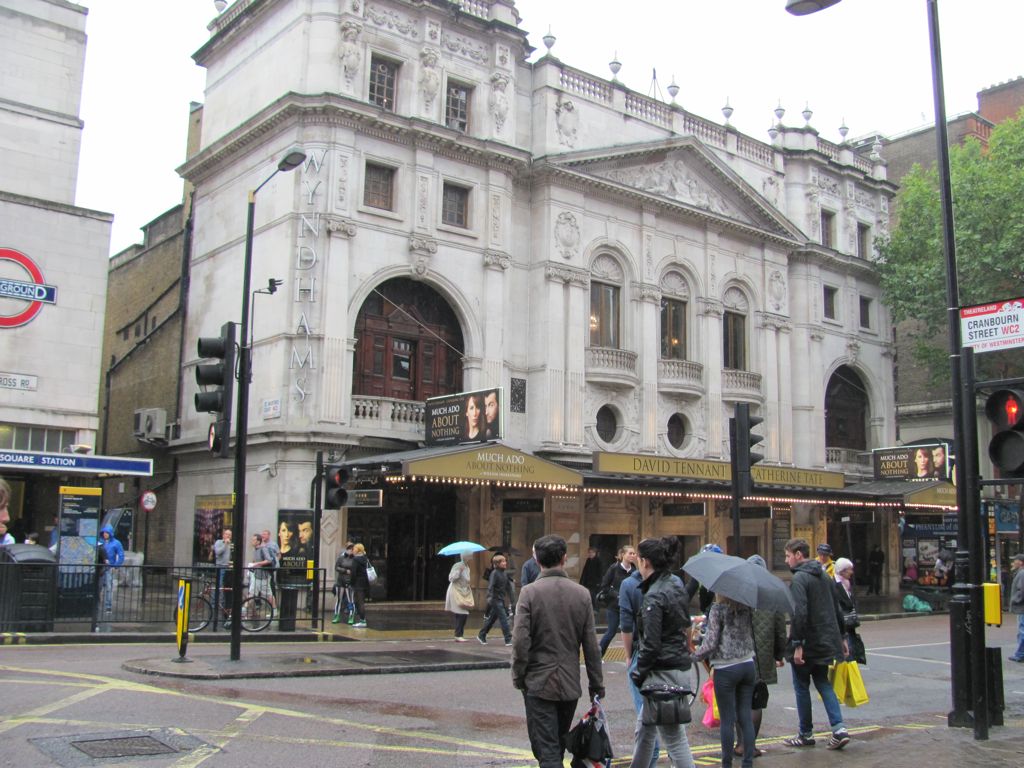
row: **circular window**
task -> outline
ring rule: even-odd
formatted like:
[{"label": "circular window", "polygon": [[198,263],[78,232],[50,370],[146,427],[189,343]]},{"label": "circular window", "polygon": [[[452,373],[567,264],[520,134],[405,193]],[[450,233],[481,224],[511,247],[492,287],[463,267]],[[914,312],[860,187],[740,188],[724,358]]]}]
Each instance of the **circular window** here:
[{"label": "circular window", "polygon": [[597,419],[596,428],[598,436],[606,443],[610,443],[614,440],[617,430],[617,418],[613,409],[606,405],[601,407],[597,413]]},{"label": "circular window", "polygon": [[667,438],[670,444],[673,448],[680,449],[682,446],[686,436],[686,423],[684,418],[680,413],[675,413],[669,419],[667,425]]}]

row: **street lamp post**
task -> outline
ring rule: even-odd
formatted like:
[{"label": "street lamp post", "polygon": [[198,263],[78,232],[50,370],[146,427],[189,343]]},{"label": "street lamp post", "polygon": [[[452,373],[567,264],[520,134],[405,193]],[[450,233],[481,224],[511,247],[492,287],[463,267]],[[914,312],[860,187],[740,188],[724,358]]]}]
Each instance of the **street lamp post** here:
[{"label": "street lamp post", "polygon": [[[984,621],[982,599],[983,559],[979,487],[975,478],[966,479],[963,475],[976,470],[976,462],[966,449],[975,448],[976,422],[974,415],[974,390],[965,391],[962,367],[962,343],[959,319],[959,296],[947,129],[938,16],[937,0],[925,0],[928,12],[938,171],[940,190],[945,267],[954,453],[959,463],[967,467],[956,487],[958,511],[958,527],[954,595],[950,603],[951,657],[953,711],[948,716],[949,726],[973,726],[975,739],[987,739],[989,722]],[[836,4],[839,0],[787,0],[786,11],[798,16],[816,12]],[[965,407],[965,396],[971,408],[970,414]]]},{"label": "street lamp post", "polygon": [[254,230],[255,196],[278,172],[294,170],[305,161],[306,154],[299,148],[291,148],[285,153],[274,172],[248,194],[248,203],[243,272],[241,321],[239,329],[238,374],[236,425],[236,445],[234,471],[234,504],[233,537],[236,548],[233,561],[233,582],[231,614],[233,618],[231,626],[230,659],[236,661],[240,659],[242,590],[244,550],[246,543],[244,536],[249,387],[251,378],[251,350],[249,346],[249,325],[252,254]]}]

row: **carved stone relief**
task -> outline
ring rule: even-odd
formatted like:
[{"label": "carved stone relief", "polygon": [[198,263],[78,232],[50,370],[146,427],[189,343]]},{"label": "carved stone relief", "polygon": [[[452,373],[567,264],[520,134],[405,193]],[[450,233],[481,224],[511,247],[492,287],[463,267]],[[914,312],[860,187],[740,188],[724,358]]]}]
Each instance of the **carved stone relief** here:
[{"label": "carved stone relief", "polygon": [[823,174],[819,174],[817,180],[818,186],[823,192],[837,197],[840,196],[840,188],[838,180],[830,176]]},{"label": "carved stone relief", "polygon": [[502,208],[500,195],[492,193],[491,198],[490,212],[491,228],[491,239],[495,242],[501,242],[501,220]]},{"label": "carved stone relief", "polygon": [[820,236],[821,213],[820,211],[818,189],[809,186],[805,194],[807,203],[807,209],[806,216],[808,233],[811,238],[817,240]]},{"label": "carved stone relief", "polygon": [[617,260],[608,254],[600,254],[594,261],[591,267],[591,272],[594,277],[612,282],[622,283],[624,279],[624,274],[621,266]]},{"label": "carved stone relief", "polygon": [[436,254],[438,249],[436,241],[430,238],[413,235],[409,240],[409,248],[412,261],[412,275],[414,279],[424,277],[429,269],[431,257]]},{"label": "carved stone relief", "polygon": [[510,81],[506,74],[496,73],[491,76],[491,91],[489,97],[489,109],[497,132],[501,133],[508,114],[510,104],[507,92],[507,87]]},{"label": "carved stone relief", "polygon": [[689,284],[684,275],[675,270],[669,270],[663,276],[660,283],[660,286],[663,293],[685,301],[690,298],[690,291]]},{"label": "carved stone relief", "polygon": [[575,216],[570,212],[562,212],[557,217],[554,230],[556,245],[562,256],[566,259],[571,259],[576,255],[580,239],[580,230]]},{"label": "carved stone relief", "polygon": [[426,227],[428,223],[428,213],[429,191],[430,179],[426,176],[420,176],[418,180],[417,199],[416,209],[417,223],[418,227]]},{"label": "carved stone relief", "polygon": [[438,65],[440,58],[440,52],[433,48],[425,47],[420,53],[421,68],[420,83],[420,89],[423,100],[424,110],[428,112],[432,109],[433,102],[439,90],[440,84],[440,74],[438,70]]},{"label": "carved stone relief", "polygon": [[563,267],[547,266],[545,269],[545,278],[551,281],[576,284],[584,286],[589,285],[589,274],[581,270],[568,267]]},{"label": "carved stone relief", "polygon": [[347,206],[347,191],[348,177],[349,157],[344,154],[338,153],[338,159],[337,206],[344,210]]},{"label": "carved stone relief", "polygon": [[787,288],[784,277],[779,270],[774,270],[769,279],[768,293],[772,309],[776,311],[782,311],[786,304]]},{"label": "carved stone relief", "polygon": [[568,100],[562,100],[560,96],[555,108],[555,115],[556,127],[559,143],[571,148],[575,146],[577,136],[579,117],[573,102]]},{"label": "carved stone relief", "polygon": [[733,286],[728,288],[725,293],[722,303],[725,308],[732,311],[743,314],[747,313],[749,309],[749,304],[746,295],[738,288]]},{"label": "carved stone relief", "polygon": [[407,17],[388,9],[384,9],[371,5],[366,6],[366,18],[376,26],[397,32],[407,37],[414,39],[419,38],[419,32],[414,22]]},{"label": "carved stone relief", "polygon": [[720,193],[687,168],[681,159],[663,161],[658,164],[599,172],[597,175],[655,194],[674,199],[716,213],[727,215],[733,212],[733,208]]},{"label": "carved stone relief", "polygon": [[427,39],[436,44],[440,42],[441,26],[436,21],[428,20],[427,25]]},{"label": "carved stone relief", "polygon": [[351,85],[359,71],[362,59],[362,51],[358,40],[362,31],[361,25],[351,20],[346,20],[340,24],[342,39],[339,55],[342,65],[343,76],[347,85]]},{"label": "carved stone relief", "polygon": [[771,205],[777,208],[779,203],[780,186],[777,180],[774,176],[769,176],[764,179],[762,183],[762,193]]},{"label": "carved stone relief", "polygon": [[458,35],[442,33],[441,43],[444,48],[457,55],[464,57],[481,64],[486,63],[488,58],[487,49],[483,46],[477,44],[465,37]]},{"label": "carved stone relief", "polygon": [[862,190],[857,190],[855,193],[855,201],[857,206],[873,211],[876,209],[875,201],[873,196]]},{"label": "carved stone relief", "polygon": [[496,50],[496,61],[498,65],[504,68],[508,68],[510,66],[511,58],[511,52],[508,46],[498,44]]},{"label": "carved stone relief", "polygon": [[503,252],[491,250],[486,250],[483,254],[483,263],[485,267],[492,268],[502,271],[507,270],[511,265],[511,257],[507,254]]},{"label": "carved stone relief", "polygon": [[327,222],[327,230],[330,235],[339,236],[349,238],[356,237],[357,229],[355,222],[349,220],[336,217],[330,217]]}]

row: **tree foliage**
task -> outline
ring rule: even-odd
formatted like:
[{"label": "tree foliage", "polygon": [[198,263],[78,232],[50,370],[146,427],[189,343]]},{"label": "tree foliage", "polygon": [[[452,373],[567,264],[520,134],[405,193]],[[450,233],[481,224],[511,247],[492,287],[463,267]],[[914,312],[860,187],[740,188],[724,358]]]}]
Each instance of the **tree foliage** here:
[{"label": "tree foliage", "polygon": [[[995,127],[986,152],[974,138],[950,149],[950,171],[960,304],[964,306],[1024,296],[1024,110],[1015,118]],[[925,170],[916,165],[904,179],[896,201],[898,220],[888,240],[879,243],[879,266],[884,301],[896,321],[917,320],[908,330],[915,343],[915,358],[939,376],[948,372],[948,361],[938,352],[936,342],[947,339],[946,280],[938,175],[934,167]],[[1023,370],[1021,350],[980,355],[976,360],[989,376],[1007,376]]]}]

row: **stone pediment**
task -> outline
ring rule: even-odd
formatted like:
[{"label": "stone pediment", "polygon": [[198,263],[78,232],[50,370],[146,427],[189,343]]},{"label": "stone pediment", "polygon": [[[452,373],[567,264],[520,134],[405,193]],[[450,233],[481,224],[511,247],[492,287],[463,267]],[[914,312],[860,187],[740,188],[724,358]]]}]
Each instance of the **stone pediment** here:
[{"label": "stone pediment", "polygon": [[578,174],[608,181],[620,186],[746,226],[793,238],[798,237],[798,231],[772,204],[711,153],[689,139],[669,147],[631,147],[605,151],[599,154],[591,151],[549,158],[550,164]]}]

